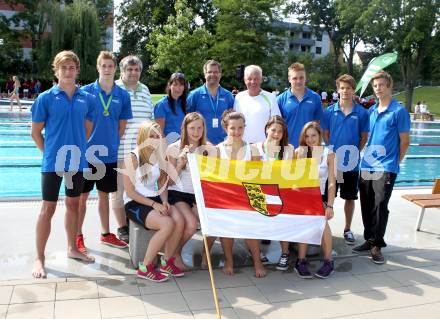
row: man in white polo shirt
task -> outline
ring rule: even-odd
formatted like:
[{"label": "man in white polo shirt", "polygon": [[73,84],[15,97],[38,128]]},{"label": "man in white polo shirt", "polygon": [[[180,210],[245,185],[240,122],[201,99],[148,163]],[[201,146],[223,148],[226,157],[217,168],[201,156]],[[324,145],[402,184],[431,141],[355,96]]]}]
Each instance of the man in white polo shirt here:
[{"label": "man in white polo shirt", "polygon": [[265,125],[272,116],[277,115],[281,115],[276,98],[273,94],[261,89],[261,84],[263,79],[262,68],[256,65],[248,65],[244,71],[244,80],[247,90],[238,93],[235,98],[234,109],[235,111],[243,113],[246,121],[246,125],[243,138],[246,142],[251,143],[263,142],[266,138],[265,133]]},{"label": "man in white polo shirt", "polygon": [[[127,56],[120,61],[121,78],[114,83],[119,86],[127,90],[130,96],[132,112],[133,118],[128,120],[124,134],[121,139],[118,154],[118,167],[120,168],[124,159],[136,146],[136,139],[140,125],[143,121],[153,119],[153,107],[151,95],[147,86],[139,82],[143,65],[141,60],[136,56]],[[128,233],[128,227],[126,223],[126,218],[123,200],[123,193],[124,191],[122,174],[118,174],[117,192],[112,193],[112,206],[119,225],[126,225],[118,229],[118,238],[128,243],[129,238]]]}]

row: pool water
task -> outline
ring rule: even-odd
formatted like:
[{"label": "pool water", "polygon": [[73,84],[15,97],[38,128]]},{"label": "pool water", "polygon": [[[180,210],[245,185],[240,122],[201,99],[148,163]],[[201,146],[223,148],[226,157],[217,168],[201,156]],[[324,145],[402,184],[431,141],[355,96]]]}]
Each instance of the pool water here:
[{"label": "pool water", "polygon": [[[41,197],[41,176],[40,171],[42,154],[36,147],[30,136],[30,113],[0,113],[0,198],[13,197]],[[410,146],[407,155],[401,165],[401,170],[396,181],[396,186],[428,186],[433,184],[433,179],[440,176],[440,146]],[[440,123],[412,123],[410,143],[415,144],[427,143],[440,144]],[[61,186],[60,195],[64,195],[64,186]]]}]

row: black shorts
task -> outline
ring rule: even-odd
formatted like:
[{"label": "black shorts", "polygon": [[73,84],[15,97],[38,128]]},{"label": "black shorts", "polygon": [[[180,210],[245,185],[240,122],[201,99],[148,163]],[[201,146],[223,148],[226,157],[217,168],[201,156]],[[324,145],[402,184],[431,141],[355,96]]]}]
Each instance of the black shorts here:
[{"label": "black shorts", "polygon": [[64,172],[59,174],[63,174],[63,176],[59,176],[56,172],[42,172],[41,186],[42,188],[42,196],[43,200],[48,201],[52,201],[54,202],[58,200],[59,192],[62,181],[64,177],[65,187],[65,195],[68,197],[79,197],[83,188],[84,182],[83,172],[78,172],[71,176],[72,173]]},{"label": "black shorts", "polygon": [[172,190],[168,190],[168,200],[171,205],[173,205],[178,202],[184,202],[188,204],[191,208],[196,202],[194,194]]},{"label": "black shorts", "polygon": [[105,175],[101,179],[97,180],[88,179],[89,174],[96,174],[97,170],[97,167],[89,163],[89,167],[92,171],[87,174],[84,173],[85,180],[83,189],[81,193],[88,193],[93,190],[95,184],[96,182],[96,188],[100,191],[107,193],[117,192],[117,171],[114,169],[118,167],[116,162],[114,163],[106,163],[100,164],[104,168],[105,166]]},{"label": "black shorts", "polygon": [[337,181],[335,196],[337,196],[338,190],[339,188],[340,190],[340,197],[345,200],[357,200],[358,198],[357,194],[358,194],[359,175],[359,171],[348,171],[346,172],[342,172],[343,182],[344,183],[338,183]]},{"label": "black shorts", "polygon": [[[149,230],[146,226],[146,219],[149,213],[153,210],[154,210],[152,206],[148,206],[143,204],[141,204],[133,200],[125,204],[125,209],[127,218]],[[158,196],[154,197],[147,197],[150,199],[161,204],[162,204],[162,199]]]}]

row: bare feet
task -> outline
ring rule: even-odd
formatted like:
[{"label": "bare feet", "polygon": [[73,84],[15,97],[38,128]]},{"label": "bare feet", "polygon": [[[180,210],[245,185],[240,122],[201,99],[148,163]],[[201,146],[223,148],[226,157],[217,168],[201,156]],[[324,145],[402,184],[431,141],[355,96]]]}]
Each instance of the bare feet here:
[{"label": "bare feet", "polygon": [[225,260],[225,262],[224,266],[222,270],[225,275],[232,276],[234,275],[233,265],[232,261]]},{"label": "bare feet", "polygon": [[95,262],[95,258],[92,256],[91,256],[86,253],[81,253],[80,251],[76,250],[72,250],[68,252],[67,256],[70,258],[82,261],[91,263]]},{"label": "bare feet", "polygon": [[266,276],[266,271],[262,263],[257,263],[254,265],[255,271],[255,276],[258,278],[262,278]]},{"label": "bare feet", "polygon": [[208,269],[208,263],[206,254],[203,250],[202,254],[202,258],[200,268],[205,270]]},{"label": "bare feet", "polygon": [[175,256],[174,264],[183,271],[186,272],[190,270],[190,268],[184,263],[182,258],[181,256],[177,256],[176,258]]},{"label": "bare feet", "polygon": [[38,258],[36,258],[34,264],[32,271],[32,276],[35,278],[45,278],[47,277],[44,266],[44,258],[43,260]]}]

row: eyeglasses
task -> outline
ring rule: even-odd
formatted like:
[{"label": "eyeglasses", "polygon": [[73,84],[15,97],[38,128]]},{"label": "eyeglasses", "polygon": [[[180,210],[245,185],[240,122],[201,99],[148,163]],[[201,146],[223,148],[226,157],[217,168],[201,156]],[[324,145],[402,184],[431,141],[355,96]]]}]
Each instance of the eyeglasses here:
[{"label": "eyeglasses", "polygon": [[172,78],[178,78],[185,79],[185,77],[184,73],[178,72],[176,72],[172,74],[171,77]]}]

